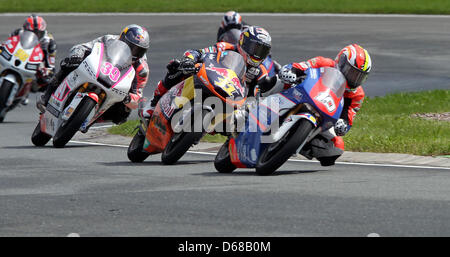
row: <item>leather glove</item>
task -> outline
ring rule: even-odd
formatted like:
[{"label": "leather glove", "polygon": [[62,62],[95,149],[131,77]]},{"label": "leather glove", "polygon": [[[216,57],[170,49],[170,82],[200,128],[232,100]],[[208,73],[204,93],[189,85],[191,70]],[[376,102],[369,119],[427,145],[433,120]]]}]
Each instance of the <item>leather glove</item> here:
[{"label": "leather glove", "polygon": [[286,84],[292,84],[296,82],[297,80],[297,75],[289,68],[285,65],[285,67],[284,65],[280,71],[279,70],[278,76],[281,81]]},{"label": "leather glove", "polygon": [[127,95],[122,102],[125,104],[127,104],[131,102],[131,98],[130,95]]},{"label": "leather glove", "polygon": [[344,136],[348,131],[348,125],[346,121],[342,119],[338,119],[338,120],[334,126],[334,129],[337,136]]},{"label": "leather glove", "polygon": [[185,58],[180,64],[180,68],[179,68],[183,73],[184,75],[188,75],[192,74],[196,72],[195,61],[190,58]]},{"label": "leather glove", "polygon": [[166,67],[168,71],[168,72],[172,74],[177,72],[180,66],[180,60],[176,59],[172,59],[167,65]]}]

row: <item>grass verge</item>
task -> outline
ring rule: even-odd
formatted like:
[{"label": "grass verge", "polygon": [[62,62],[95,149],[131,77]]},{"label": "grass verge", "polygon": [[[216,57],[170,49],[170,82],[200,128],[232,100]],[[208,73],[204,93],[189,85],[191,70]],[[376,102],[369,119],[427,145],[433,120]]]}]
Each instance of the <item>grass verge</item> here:
[{"label": "grass verge", "polygon": [[[450,121],[442,121],[430,120],[414,117],[413,114],[436,113],[442,113],[450,111],[450,90],[434,90],[414,93],[404,93],[392,94],[381,97],[370,97],[366,98],[362,107],[358,114],[351,130],[344,138],[347,151],[366,152],[395,153],[404,153],[427,156],[450,155]],[[119,126],[112,127],[108,131],[113,134],[119,134],[127,136],[133,136],[135,131],[134,129],[140,122],[136,120],[134,121],[129,121]],[[207,135],[201,140],[208,142],[224,142],[226,138],[220,135]]]},{"label": "grass verge", "polygon": [[0,12],[224,12],[232,9],[241,12],[262,12],[271,13],[275,12],[290,13],[377,13],[418,14],[450,14],[450,1],[446,0],[432,0],[428,1],[418,0],[367,0],[363,1],[349,0],[317,0],[313,1],[305,0],[280,0],[276,1],[270,0],[229,0],[225,1],[213,0],[208,1],[200,0],[154,0],[150,1],[134,0],[32,0],[16,0],[14,1],[5,1],[0,7]]}]

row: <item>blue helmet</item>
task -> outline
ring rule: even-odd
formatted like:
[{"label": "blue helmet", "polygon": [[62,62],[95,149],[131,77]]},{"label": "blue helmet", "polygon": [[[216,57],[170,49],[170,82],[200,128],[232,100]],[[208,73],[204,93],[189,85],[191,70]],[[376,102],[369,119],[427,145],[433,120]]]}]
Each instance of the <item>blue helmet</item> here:
[{"label": "blue helmet", "polygon": [[150,43],[150,38],[148,33],[146,29],[136,24],[132,24],[125,27],[122,31],[119,39],[127,44],[130,48],[133,57],[138,58],[138,59],[144,56],[149,47]]}]

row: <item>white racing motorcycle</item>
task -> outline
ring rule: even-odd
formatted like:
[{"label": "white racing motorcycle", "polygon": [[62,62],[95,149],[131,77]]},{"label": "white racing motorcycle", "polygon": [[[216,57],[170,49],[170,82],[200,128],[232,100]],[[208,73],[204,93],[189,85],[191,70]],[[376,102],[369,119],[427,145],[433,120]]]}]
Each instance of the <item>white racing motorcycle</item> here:
[{"label": "white racing motorcycle", "polygon": [[31,138],[34,145],[39,146],[44,146],[53,136],[53,146],[59,148],[64,147],[78,131],[86,132],[89,127],[108,109],[115,103],[123,101],[131,88],[135,73],[132,63],[132,57],[130,49],[126,43],[118,40],[111,40],[104,44],[99,42],[95,44],[90,55],[85,58],[78,68],[71,72],[62,82],[52,95],[47,105],[45,112],[40,115],[39,122],[34,131]]},{"label": "white racing motorcycle", "polygon": [[4,43],[3,47],[0,51],[0,123],[4,120],[6,113],[11,110],[24,100],[24,99],[30,91],[35,75],[43,60],[44,56],[38,38],[33,32],[28,31],[24,31],[16,35],[11,37]]}]

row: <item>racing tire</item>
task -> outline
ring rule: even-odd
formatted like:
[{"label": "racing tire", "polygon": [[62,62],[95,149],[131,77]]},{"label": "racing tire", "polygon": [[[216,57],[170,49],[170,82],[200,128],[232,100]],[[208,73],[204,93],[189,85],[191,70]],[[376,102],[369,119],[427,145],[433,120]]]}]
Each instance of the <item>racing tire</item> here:
[{"label": "racing tire", "polygon": [[61,148],[65,146],[72,138],[79,129],[90,113],[92,109],[96,106],[97,102],[91,98],[86,95],[81,101],[67,122],[66,122],[58,129],[53,138],[53,146],[57,148]]},{"label": "racing tire", "polygon": [[140,163],[144,161],[150,154],[144,151],[143,148],[145,141],[145,134],[143,134],[140,128],[138,131],[131,141],[127,151],[127,155],[129,160],[134,163]]},{"label": "racing tire", "polygon": [[161,160],[164,164],[169,165],[175,164],[189,149],[199,138],[203,134],[200,132],[182,132],[176,134],[170,139],[161,156]]},{"label": "racing tire", "polygon": [[14,84],[7,80],[3,80],[3,82],[0,88],[0,122],[4,122],[3,121],[6,115],[7,109],[8,111],[8,106],[6,106],[7,102],[8,99],[12,89],[14,86]]},{"label": "racing tire", "polygon": [[[177,162],[189,149],[196,141],[200,140],[203,135],[203,132],[181,132],[173,135],[169,141],[161,155],[161,159],[163,163],[167,165],[171,165]],[[202,111],[202,121],[206,114],[206,111]],[[194,131],[193,125],[192,123],[191,131]]]},{"label": "racing tire", "polygon": [[214,165],[216,169],[219,173],[230,173],[234,171],[237,167],[231,162],[231,159],[229,149],[229,138],[221,147],[218,152],[216,156],[214,161]]},{"label": "racing tire", "polygon": [[305,119],[301,119],[296,127],[291,128],[280,140],[269,145],[263,151],[258,159],[256,166],[256,173],[259,175],[269,175],[276,171],[280,167],[295,153],[297,149],[307,138],[310,132],[315,126],[309,121]]},{"label": "racing tire", "polygon": [[33,132],[31,139],[32,143],[36,146],[43,146],[48,143],[48,142],[51,138],[51,136],[41,131],[40,126],[41,128],[41,126],[40,122],[39,122]]}]

